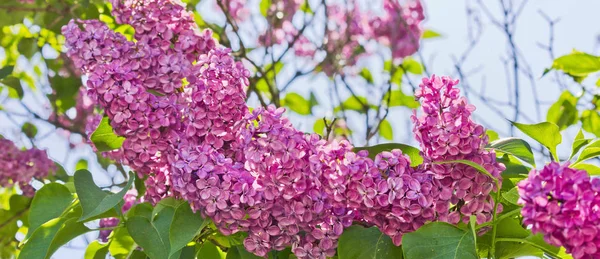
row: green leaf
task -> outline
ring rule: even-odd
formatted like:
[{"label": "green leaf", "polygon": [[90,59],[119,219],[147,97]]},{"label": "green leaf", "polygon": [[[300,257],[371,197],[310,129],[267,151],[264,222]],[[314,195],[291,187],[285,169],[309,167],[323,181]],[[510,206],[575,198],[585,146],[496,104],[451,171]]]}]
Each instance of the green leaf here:
[{"label": "green leaf", "polygon": [[414,232],[407,233],[403,236],[402,243],[405,258],[409,259],[434,258],[463,259],[478,258],[475,246],[475,240],[473,235],[470,231],[464,230],[450,224],[441,222],[435,222],[424,225]]},{"label": "green leaf", "polygon": [[360,73],[359,75],[365,79],[368,83],[373,84],[374,82],[373,77],[371,73],[368,68],[363,68]]},{"label": "green leaf", "polygon": [[520,205],[517,203],[520,196],[519,196],[517,187],[515,187],[506,192],[502,193],[502,197],[508,201],[509,202],[515,205]]},{"label": "green leaf", "polygon": [[[341,105],[334,108],[334,112],[338,112],[344,110],[351,110],[356,111],[361,113],[365,113],[365,109],[369,109],[369,103],[367,99],[365,97],[361,96],[351,96],[342,103]],[[368,106],[366,107],[362,106],[364,105]]]},{"label": "green leaf", "polygon": [[18,49],[19,53],[23,55],[27,58],[29,59],[30,58],[37,52],[38,48],[37,44],[37,40],[33,38],[23,38],[19,41],[18,45]]},{"label": "green leaf", "polygon": [[490,142],[492,142],[499,139],[499,137],[498,133],[492,130],[488,129],[486,130],[486,134],[488,137]]},{"label": "green leaf", "polygon": [[37,135],[38,131],[37,127],[31,123],[27,122],[26,122],[22,125],[21,130],[29,139],[33,138]]},{"label": "green leaf", "polygon": [[425,39],[436,38],[441,37],[443,36],[439,33],[435,31],[428,29],[426,29],[423,33],[422,38]]},{"label": "green leaf", "polygon": [[41,226],[45,223],[55,218],[60,217],[73,201],[72,195],[66,187],[57,183],[50,183],[45,185],[39,190],[36,192],[31,204],[29,215],[29,225],[28,236],[30,236]]},{"label": "green leaf", "polygon": [[417,61],[412,58],[408,57],[404,59],[401,66],[408,72],[413,74],[420,75],[423,73],[423,66]]},{"label": "green leaf", "polygon": [[547,114],[546,121],[556,124],[560,130],[566,129],[567,127],[576,123],[578,119],[578,111],[576,107],[578,99],[574,96],[566,89],[561,95],[557,101],[550,107]]},{"label": "green leaf", "polygon": [[13,76],[10,75],[0,81],[0,83],[1,83],[6,86],[9,87],[9,97],[17,99],[22,99],[24,95],[24,92],[21,83],[19,79]]},{"label": "green leaf", "polygon": [[339,259],[380,258],[402,258],[402,248],[394,245],[390,237],[380,232],[378,228],[374,227],[366,228],[356,225],[354,225],[344,230],[344,231],[340,237],[337,250]]},{"label": "green leaf", "polygon": [[261,259],[261,257],[259,257],[247,251],[246,250],[243,246],[234,246],[229,249],[227,254],[226,259]]},{"label": "green leaf", "polygon": [[134,240],[129,233],[126,227],[119,227],[114,229],[111,237],[110,238],[110,243],[108,247],[108,250],[113,257],[118,258],[126,258],[131,252],[135,246]]},{"label": "green leaf", "polygon": [[142,247],[147,255],[152,259],[163,259],[168,258],[168,250],[165,244],[162,240],[159,232],[151,222],[147,218],[139,216],[135,216],[128,219],[126,223],[127,229],[130,234],[137,244]]},{"label": "green leaf", "polygon": [[577,169],[583,170],[587,172],[589,176],[596,176],[600,175],[600,167],[599,167],[595,165],[583,163],[578,163],[580,164],[573,165],[570,167]]},{"label": "green leaf", "polygon": [[544,122],[536,124],[523,124],[511,121],[511,123],[521,131],[533,139],[537,141],[549,149],[555,160],[558,161],[558,156],[556,152],[556,147],[562,142],[562,138],[559,127],[555,124],[548,122]]},{"label": "green leaf", "polygon": [[581,82],[588,74],[600,71],[600,58],[589,54],[577,51],[573,51],[573,53],[566,55],[560,57],[554,60],[551,68],[553,69],[560,70],[569,75],[573,77],[576,81]]},{"label": "green leaf", "polygon": [[393,140],[393,130],[391,124],[386,120],[382,120],[381,123],[379,130],[380,135],[385,139],[389,140]]},{"label": "green leaf", "polygon": [[271,5],[271,0],[261,0],[260,5],[260,10],[261,14],[265,17],[267,17],[268,11]]},{"label": "green leaf", "polygon": [[187,245],[195,236],[199,234],[206,222],[205,221],[199,212],[194,213],[187,202],[180,205],[176,208],[170,228],[169,233],[169,237],[171,249],[171,253],[180,249]]},{"label": "green leaf", "polygon": [[531,168],[523,165],[522,163],[513,156],[509,156],[508,154],[505,154],[501,157],[497,157],[497,161],[504,164],[506,168],[500,175],[504,178],[512,178],[521,179],[526,178]]},{"label": "green leaf", "polygon": [[587,139],[583,138],[585,137],[581,129],[580,129],[577,135],[574,140],[574,141],[572,145],[572,151],[570,157],[569,155],[569,160],[573,158],[580,150],[583,147],[589,144],[592,140],[593,139]]},{"label": "green leaf", "polygon": [[85,159],[81,159],[77,162],[75,170],[77,171],[80,170],[84,170],[88,169],[88,161]]},{"label": "green leaf", "polygon": [[290,93],[286,94],[283,100],[283,104],[287,107],[288,107],[293,111],[301,115],[309,115],[312,113],[311,108],[312,108],[309,100],[307,100],[302,96],[296,93]]},{"label": "green leaf", "polygon": [[308,14],[314,14],[314,12],[311,8],[308,0],[305,0],[300,7],[300,10]]},{"label": "green leaf", "polygon": [[501,152],[512,155],[531,165],[535,167],[535,161],[533,153],[529,144],[525,141],[521,139],[517,138],[504,138],[494,141],[488,145],[489,147]]},{"label": "green leaf", "polygon": [[580,119],[582,123],[582,126],[584,130],[593,134],[597,136],[598,137],[600,137],[600,116],[597,111],[593,110],[586,110],[582,112]]},{"label": "green leaf", "polygon": [[0,69],[0,80],[3,79],[8,76],[11,75],[14,69],[14,66],[7,66]]},{"label": "green leaf", "polygon": [[200,246],[199,250],[198,248],[197,258],[201,258],[220,259],[225,259],[227,255],[227,253],[223,252],[221,249],[211,242],[203,242]]},{"label": "green leaf", "polygon": [[105,259],[107,254],[108,254],[108,244],[102,244],[97,241],[93,241],[93,242],[89,244],[86,250],[84,255],[84,259]]},{"label": "green leaf", "polygon": [[600,140],[596,140],[584,148],[574,164],[574,165],[586,160],[596,157],[600,156]]},{"label": "green leaf", "polygon": [[395,90],[391,91],[385,95],[383,99],[384,103],[382,104],[386,105],[387,103],[388,97],[389,99],[389,107],[391,107],[404,106],[412,109],[420,107],[420,103],[416,100],[414,96],[407,95],[403,93],[401,89],[397,89],[399,90]]},{"label": "green leaf", "polygon": [[108,117],[103,117],[101,121],[96,130],[92,133],[91,137],[91,141],[93,142],[96,147],[98,151],[109,151],[117,149],[121,147],[125,139],[124,137],[119,136],[114,133],[109,121]]},{"label": "green leaf", "polygon": [[131,186],[134,178],[133,172],[129,172],[129,179],[125,187],[120,192],[112,194],[108,194],[95,185],[92,175],[88,170],[80,170],[75,172],[74,179],[76,191],[81,203],[83,211],[80,221],[84,221],[85,220],[101,214],[113,208],[122,201],[124,196]]},{"label": "green leaf", "polygon": [[384,151],[390,151],[394,149],[400,149],[404,155],[405,154],[409,156],[411,162],[411,166],[415,166],[419,165],[423,163],[423,158],[421,157],[419,149],[405,144],[395,143],[385,143],[387,144],[382,144],[366,147],[356,147],[352,150],[355,152],[362,150],[368,150],[370,158],[374,158],[378,154]]}]

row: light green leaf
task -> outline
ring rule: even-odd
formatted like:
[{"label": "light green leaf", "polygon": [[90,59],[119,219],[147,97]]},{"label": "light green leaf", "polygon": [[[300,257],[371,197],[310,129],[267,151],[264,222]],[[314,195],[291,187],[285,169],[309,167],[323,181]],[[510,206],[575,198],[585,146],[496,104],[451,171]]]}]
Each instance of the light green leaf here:
[{"label": "light green leaf", "polygon": [[366,147],[356,147],[352,150],[355,152],[362,150],[368,150],[370,158],[374,158],[378,154],[384,151],[390,151],[394,149],[399,149],[410,158],[411,164],[412,167],[419,165],[423,163],[423,159],[420,154],[418,149],[409,145],[397,143],[385,143],[387,144],[382,144]]},{"label": "light green leaf", "polygon": [[529,144],[525,141],[521,139],[517,138],[504,138],[494,141],[488,145],[489,147],[501,152],[512,155],[531,165],[535,167],[535,161],[533,153]]},{"label": "light green leaf", "polygon": [[41,226],[45,223],[55,218],[58,218],[69,206],[73,201],[73,197],[68,189],[63,185],[56,183],[50,183],[43,186],[41,189],[36,192],[31,204],[29,215],[29,225],[28,236],[30,236]]},{"label": "light green leaf", "polygon": [[428,29],[426,29],[423,33],[422,38],[425,39],[436,38],[441,37],[443,36],[439,33],[435,31]]},{"label": "light green leaf", "polygon": [[83,211],[80,221],[84,221],[88,219],[101,214],[113,208],[122,201],[124,196],[131,186],[133,182],[134,176],[132,172],[129,173],[129,179],[125,187],[120,192],[112,194],[107,193],[95,185],[93,178],[90,172],[86,170],[80,170],[75,173],[74,178],[75,186],[77,194],[80,200]]},{"label": "light green leaf", "polygon": [[393,140],[393,130],[391,124],[386,120],[382,120],[381,123],[379,131],[381,136],[385,139],[389,140]]},{"label": "light green leaf", "polygon": [[600,167],[599,167],[595,165],[583,163],[578,163],[580,164],[573,165],[570,167],[577,169],[583,170],[587,172],[589,176],[599,176],[600,174]]},{"label": "light green leaf", "polygon": [[600,137],[600,116],[596,110],[586,110],[582,112],[580,120],[581,120],[583,129],[586,131],[596,135],[596,137]]},{"label": "light green leaf", "polygon": [[600,71],[600,58],[592,55],[574,50],[573,53],[566,55],[560,57],[554,60],[551,68],[553,69],[560,70],[569,75],[573,77],[576,81],[581,82],[588,74]]},{"label": "light green leaf", "polygon": [[117,149],[121,147],[125,139],[124,137],[119,136],[114,133],[109,121],[108,117],[103,117],[99,125],[96,129],[91,136],[91,140],[96,147],[98,151],[102,152],[103,151],[109,151]]},{"label": "light green leaf", "polygon": [[337,250],[339,259],[349,259],[370,258],[374,259],[395,258],[402,258],[402,248],[394,245],[390,237],[380,232],[378,228],[374,227],[366,228],[356,225],[354,225],[344,230],[344,231],[340,237]]},{"label": "light green leaf", "polygon": [[[351,96],[342,103],[341,105],[334,108],[334,112],[338,112],[344,110],[351,110],[356,111],[360,113],[365,113],[365,109],[369,109],[369,103],[367,99],[365,97],[361,96],[356,96],[358,97]],[[362,106],[364,105],[368,106],[366,107]]]},{"label": "light green leaf", "polygon": [[401,66],[408,72],[413,74],[420,75],[423,73],[423,67],[419,62],[412,58],[408,57],[404,59]]},{"label": "light green leaf", "polygon": [[574,164],[575,165],[586,160],[596,157],[600,156],[600,140],[596,140],[584,148]]},{"label": "light green leaf", "polygon": [[110,238],[110,243],[107,249],[113,257],[118,258],[127,258],[127,257],[135,246],[134,240],[129,233],[126,227],[122,226],[124,227],[119,227],[113,230],[113,232]]},{"label": "light green leaf", "polygon": [[86,250],[84,255],[84,259],[105,259],[107,254],[108,254],[108,244],[102,244],[97,241],[93,241],[93,242],[89,244]]},{"label": "light green leaf", "polygon": [[261,0],[260,5],[260,10],[261,14],[265,17],[267,17],[268,11],[271,5],[271,0]]},{"label": "light green leaf", "polygon": [[88,161],[85,159],[81,159],[77,162],[75,170],[77,171],[80,170],[88,169]]},{"label": "light green leaf", "polygon": [[435,222],[424,225],[414,232],[407,233],[403,236],[402,243],[405,259],[437,258],[452,259],[476,259],[478,258],[475,246],[475,240],[472,233],[447,223],[439,222]]},{"label": "light green leaf", "polygon": [[286,94],[283,100],[283,105],[290,108],[293,111],[301,115],[309,115],[312,113],[310,101],[305,99],[304,97],[296,93],[289,93],[287,94]]},{"label": "light green leaf", "polygon": [[578,99],[574,96],[566,89],[561,95],[557,101],[550,107],[547,114],[546,121],[554,123],[558,126],[561,131],[567,128],[567,127],[576,123],[578,119],[578,111],[576,107]]},{"label": "light green leaf", "polygon": [[222,259],[226,259],[227,253],[224,252],[218,247],[211,242],[203,242],[198,249],[197,258],[201,258]]},{"label": "light green leaf", "polygon": [[571,159],[578,153],[581,148],[589,144],[592,140],[593,139],[585,139],[585,137],[581,129],[580,129],[577,135],[574,140],[574,141],[572,145],[572,151],[570,157],[569,155],[569,160]]},{"label": "light green leaf", "polygon": [[523,124],[515,122],[511,122],[514,126],[518,128],[519,130],[540,143],[549,149],[555,160],[558,161],[558,156],[556,152],[556,147],[562,142],[562,138],[559,127],[555,124],[548,122],[544,122],[536,124]]},{"label": "light green leaf", "polygon": [[414,96],[407,95],[403,93],[401,89],[397,89],[399,90],[395,90],[391,91],[384,96],[383,100],[383,104],[386,105],[387,103],[388,98],[389,100],[389,106],[391,107],[404,106],[412,109],[420,107],[420,103],[416,100]]},{"label": "light green leaf", "polygon": [[371,73],[368,68],[363,68],[360,73],[359,75],[365,79],[368,83],[373,84],[374,82],[373,77]]}]

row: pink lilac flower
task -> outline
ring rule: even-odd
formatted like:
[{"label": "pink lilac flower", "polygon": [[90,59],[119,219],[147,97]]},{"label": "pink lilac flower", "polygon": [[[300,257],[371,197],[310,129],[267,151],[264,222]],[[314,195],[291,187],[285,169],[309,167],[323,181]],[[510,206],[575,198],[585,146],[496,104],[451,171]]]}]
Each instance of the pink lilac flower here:
[{"label": "pink lilac flower", "polygon": [[420,23],[424,20],[423,9],[420,0],[408,0],[401,4],[397,1],[393,0],[384,0],[384,15],[380,17],[376,17],[369,21],[374,36],[380,44],[389,46],[392,52],[393,59],[400,59],[411,55],[415,53],[419,47],[419,43],[423,30]]},{"label": "pink lilac flower", "polygon": [[9,188],[15,186],[19,186],[24,195],[29,196],[34,196],[35,190],[29,183],[34,179],[40,179],[49,175],[57,170],[56,166],[53,161],[48,158],[46,151],[35,148],[33,148],[26,150],[20,150],[12,141],[0,137],[0,164],[3,164],[0,168],[0,187]]},{"label": "pink lilac flower", "polygon": [[[125,194],[124,198],[124,204],[121,209],[122,213],[125,213],[129,211],[133,205],[137,204],[138,202],[137,198],[138,194],[136,189],[131,189]],[[99,225],[100,228],[109,228],[114,227],[118,225],[120,221],[118,218],[110,217],[112,218],[104,218],[100,220]],[[107,242],[110,235],[113,231],[110,229],[105,229],[99,231],[98,239],[103,242]]]},{"label": "pink lilac flower", "polygon": [[416,98],[420,98],[423,112],[422,116],[413,115],[412,119],[415,125],[413,131],[421,147],[421,153],[425,160],[423,168],[434,173],[435,185],[441,193],[436,206],[451,209],[440,213],[438,220],[456,223],[460,220],[467,223],[470,215],[475,215],[479,224],[491,220],[494,205],[494,201],[490,193],[497,190],[493,179],[479,172],[471,166],[457,163],[449,164],[436,164],[434,162],[454,160],[469,160],[481,165],[501,182],[500,173],[505,169],[504,165],[496,161],[495,151],[484,149],[488,142],[488,138],[483,127],[472,121],[471,114],[476,108],[467,102],[466,98],[460,96],[460,89],[453,87],[459,82],[446,77],[438,77],[434,75],[430,78],[424,78],[420,87],[415,93]]},{"label": "pink lilac flower", "polygon": [[567,252],[577,259],[586,258],[600,258],[600,238],[598,234],[600,230],[600,179],[590,177],[585,171],[569,168],[569,162],[561,165],[557,162],[548,163],[542,170],[532,170],[527,179],[518,183],[519,203],[523,205],[522,212],[525,225],[530,226],[533,233],[542,233],[547,242],[556,246],[564,246]]}]

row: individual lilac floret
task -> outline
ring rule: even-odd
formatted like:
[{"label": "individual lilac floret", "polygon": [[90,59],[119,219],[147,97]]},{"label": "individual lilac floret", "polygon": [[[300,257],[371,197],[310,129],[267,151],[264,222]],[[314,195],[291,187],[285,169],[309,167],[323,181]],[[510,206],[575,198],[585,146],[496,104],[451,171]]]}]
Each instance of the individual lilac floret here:
[{"label": "individual lilac floret", "polygon": [[569,162],[562,165],[557,162],[552,162],[539,171],[532,170],[527,178],[517,184],[520,197],[519,202],[523,206],[522,211],[525,225],[530,226],[533,233],[543,233],[545,240],[552,245],[565,247],[567,252],[577,259],[586,258],[600,258],[600,237],[599,233],[600,221],[600,178],[591,179],[586,171],[569,168]]}]

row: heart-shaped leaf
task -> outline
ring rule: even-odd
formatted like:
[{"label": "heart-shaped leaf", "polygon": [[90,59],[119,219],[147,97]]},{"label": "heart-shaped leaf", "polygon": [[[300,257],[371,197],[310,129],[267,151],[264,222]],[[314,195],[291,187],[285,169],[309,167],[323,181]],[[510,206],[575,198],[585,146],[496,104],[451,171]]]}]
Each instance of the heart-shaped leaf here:
[{"label": "heart-shaped leaf", "polygon": [[112,194],[106,192],[102,190],[94,183],[93,178],[90,172],[86,170],[80,170],[75,173],[74,178],[75,186],[77,194],[80,200],[83,211],[80,221],[84,221],[93,217],[101,214],[113,208],[122,201],[124,196],[131,186],[133,182],[134,176],[132,172],[129,173],[129,179],[125,187],[120,192]]}]

